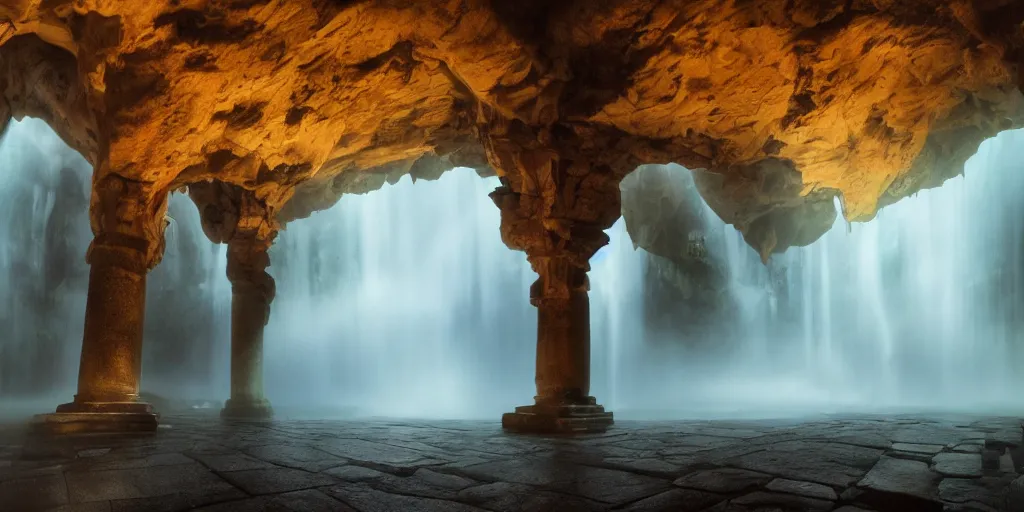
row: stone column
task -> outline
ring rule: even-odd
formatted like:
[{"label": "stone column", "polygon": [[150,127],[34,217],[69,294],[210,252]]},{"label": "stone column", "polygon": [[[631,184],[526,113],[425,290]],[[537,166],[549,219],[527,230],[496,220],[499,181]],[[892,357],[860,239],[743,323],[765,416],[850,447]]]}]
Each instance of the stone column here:
[{"label": "stone column", "polygon": [[534,260],[540,278],[532,284],[530,291],[531,304],[538,309],[536,372],[537,403],[547,405],[571,405],[594,404],[594,399],[589,397],[590,377],[590,349],[589,286],[586,270],[573,265],[567,257],[539,257]]},{"label": "stone column", "polygon": [[534,101],[496,108],[480,102],[476,130],[488,160],[503,182],[490,196],[501,211],[501,237],[508,247],[524,251],[539,278],[531,287],[531,303],[538,308],[538,323],[535,403],[503,415],[502,426],[512,431],[543,433],[602,432],[613,424],[613,417],[590,394],[590,322],[587,274],[591,257],[610,240],[605,233],[621,215],[619,184],[624,176],[637,167],[634,159],[606,151],[623,143],[616,130],[601,131],[559,121],[565,85],[556,80],[548,83]]},{"label": "stone column", "polygon": [[230,396],[221,412],[221,417],[243,419],[264,419],[272,417],[273,412],[269,402],[264,396],[263,375],[263,341],[264,329],[269,319],[270,305],[275,295],[275,281],[266,271],[270,263],[268,252],[279,229],[275,213],[255,192],[236,185],[213,180],[189,185],[189,195],[200,211],[203,230],[212,242],[228,244],[227,276],[232,285],[231,339],[231,385]]},{"label": "stone column", "polygon": [[536,362],[536,381],[537,393],[534,405],[516,407],[515,412],[503,414],[502,427],[515,431],[534,433],[567,433],[602,432],[613,424],[613,414],[605,411],[590,394],[590,341],[589,284],[585,269],[573,264],[569,258],[558,256],[543,256],[530,259],[540,277],[530,288],[530,300],[538,311]]},{"label": "stone column", "polygon": [[509,430],[530,433],[571,433],[602,432],[613,424],[613,414],[605,411],[590,394],[590,330],[588,262],[596,250],[607,243],[607,237],[598,226],[584,222],[548,222],[548,227],[558,223],[562,235],[549,231],[540,220],[522,216],[521,197],[506,186],[492,193],[492,197],[502,210],[502,235],[508,245],[525,251],[532,266],[539,276],[530,288],[530,301],[538,310],[536,365],[537,394],[533,405],[517,407],[514,412],[503,414],[502,426]]},{"label": "stone column", "polygon": [[151,405],[139,399],[147,272],[159,262],[163,252],[163,234],[166,193],[152,193],[145,184],[110,175],[95,186],[91,216],[95,237],[85,258],[91,266],[77,392],[73,402],[58,406],[56,414],[38,416],[36,425],[39,430],[51,433],[153,431],[158,424]]},{"label": "stone column", "polygon": [[232,284],[231,349],[231,395],[222,411],[222,416],[228,418],[249,418],[253,419],[270,418],[273,414],[270,404],[264,396],[263,381],[263,338],[264,328],[269,319],[270,305],[275,295],[275,281],[265,270],[269,264],[268,249],[271,241],[261,239],[252,232],[233,237],[228,246],[227,275]]}]

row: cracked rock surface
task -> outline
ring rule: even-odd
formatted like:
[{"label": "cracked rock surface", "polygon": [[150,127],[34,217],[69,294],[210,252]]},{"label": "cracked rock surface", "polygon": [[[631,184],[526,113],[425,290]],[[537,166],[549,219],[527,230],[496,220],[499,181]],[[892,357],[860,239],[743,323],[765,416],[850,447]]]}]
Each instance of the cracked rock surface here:
[{"label": "cracked rock surface", "polygon": [[1024,123],[1021,98],[1024,4],[1011,0],[521,0],[353,0],[244,0],[50,1],[0,0],[0,131],[10,117],[40,116],[96,167],[98,184],[117,174],[148,196],[139,203],[158,210],[167,191],[212,179],[248,190],[282,223],[334,204],[342,194],[367,192],[407,174],[427,180],[455,165],[503,176],[516,193],[584,206],[543,212],[545,225],[591,220],[585,212],[618,207],[608,190],[640,164],[673,162],[705,171],[697,185],[719,216],[738,227],[762,256],[814,240],[831,224],[837,194],[849,220],[870,219],[878,208],[956,175],[985,138]]},{"label": "cracked rock surface", "polygon": [[[964,416],[821,416],[803,420],[620,422],[605,434],[569,438],[508,435],[491,422],[451,421],[315,421],[279,420],[267,423],[223,423],[213,416],[166,416],[159,432],[153,436],[67,438],[43,441],[25,436],[20,427],[0,427],[0,510],[7,511],[240,511],[544,511],[808,511],[968,511],[1019,510],[1022,503],[1017,471],[1022,467],[1019,419]],[[899,451],[895,446],[909,440],[941,447],[935,454]],[[1005,464],[981,466],[988,452],[1009,458]],[[981,447],[976,453],[957,451],[966,444]]]}]

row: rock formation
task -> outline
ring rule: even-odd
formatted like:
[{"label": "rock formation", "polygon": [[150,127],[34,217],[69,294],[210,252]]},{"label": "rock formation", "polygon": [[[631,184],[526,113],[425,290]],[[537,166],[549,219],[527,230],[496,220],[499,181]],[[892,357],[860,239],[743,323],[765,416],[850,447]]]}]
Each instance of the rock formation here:
[{"label": "rock formation", "polygon": [[[125,410],[127,422],[146,428],[154,425],[148,407],[136,405],[145,272],[161,260],[167,192],[189,186],[216,241],[263,247],[282,224],[334,204],[342,194],[372,190],[407,173],[428,180],[451,166],[469,166],[501,176],[503,186],[492,195],[502,211],[502,237],[509,246],[526,252],[540,278],[531,295],[543,318],[560,311],[540,332],[537,411],[566,406],[600,425],[610,421],[588,395],[588,369],[579,361],[588,346],[586,298],[587,261],[607,239],[603,233],[619,217],[619,182],[641,164],[674,162],[701,172],[696,186],[717,214],[740,229],[761,256],[815,240],[831,225],[838,196],[848,220],[869,220],[880,207],[955,175],[985,137],[1024,124],[1021,91],[1024,50],[1024,4],[1015,0],[520,0],[350,0],[155,0],[143,2],[0,0],[0,127],[11,117],[40,116],[94,165],[90,297],[78,398],[66,411]],[[259,275],[265,262],[258,249],[245,256],[257,262],[238,275]],[[543,364],[562,364],[558,381]],[[258,205],[259,215],[249,216],[238,205]],[[546,350],[546,334],[561,345]],[[263,285],[262,303],[273,297]]]},{"label": "rock formation", "polygon": [[515,172],[481,156],[488,124],[508,125],[501,138],[518,146],[527,132],[543,137],[551,150],[564,156],[585,150],[590,168],[575,171],[621,177],[641,163],[675,162],[721,176],[700,189],[724,219],[739,226],[762,254],[814,240],[827,225],[832,196],[841,196],[848,219],[869,219],[878,207],[954,175],[983,138],[1021,123],[1018,63],[1022,60],[1024,5],[1012,0],[692,1],[619,0],[554,2],[442,1],[170,1],[134,2],[1,0],[0,9],[0,127],[7,116],[41,116],[97,167],[97,184],[111,173],[143,184],[155,196],[183,185],[215,179],[251,190],[274,212],[285,210],[292,219],[333,203],[341,193],[372,189],[402,173],[436,173],[451,165],[483,166],[487,160],[501,173]]},{"label": "rock formation", "polygon": [[[650,333],[669,332],[692,339],[715,338],[706,334],[737,309],[729,290],[730,276],[725,264],[726,258],[725,232],[720,224],[714,224],[706,217],[715,215],[705,208],[690,171],[677,166],[644,165],[626,177],[621,184],[622,212],[629,236],[635,246],[642,247],[646,250],[646,265],[643,285],[645,326]],[[652,342],[660,337],[654,333]]]},{"label": "rock formation", "polygon": [[215,182],[195,184],[190,191],[193,199],[200,208],[204,231],[213,241],[227,243],[227,276],[232,285],[231,340],[231,398],[226,402],[223,415],[229,417],[264,418],[272,415],[271,408],[263,393],[263,332],[270,316],[270,306],[276,294],[276,285],[273,278],[266,270],[270,263],[269,250],[277,234],[278,228],[265,203],[256,198],[252,192],[230,184]]}]

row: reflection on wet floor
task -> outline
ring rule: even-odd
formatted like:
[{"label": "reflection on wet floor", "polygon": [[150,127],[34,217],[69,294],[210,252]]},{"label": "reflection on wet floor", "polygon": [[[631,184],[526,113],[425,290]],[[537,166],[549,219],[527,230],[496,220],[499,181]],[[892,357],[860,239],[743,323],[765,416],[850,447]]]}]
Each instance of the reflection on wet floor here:
[{"label": "reflection on wet floor", "polygon": [[211,413],[165,416],[156,435],[35,438],[12,426],[0,431],[0,510],[361,510],[513,511],[528,510],[709,510],[716,511],[777,510],[894,510],[1003,510],[1022,465],[1020,420],[1012,418],[965,416],[824,416],[806,420],[620,422],[606,433],[577,437],[533,437],[503,433],[495,422],[376,420],[279,420],[263,423],[224,423]]}]

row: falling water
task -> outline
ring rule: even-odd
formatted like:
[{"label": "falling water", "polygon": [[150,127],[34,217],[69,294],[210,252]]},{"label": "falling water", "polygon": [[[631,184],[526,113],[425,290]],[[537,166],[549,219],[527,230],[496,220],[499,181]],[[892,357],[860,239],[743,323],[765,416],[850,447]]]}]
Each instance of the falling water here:
[{"label": "falling water", "polygon": [[[666,276],[666,260],[634,248],[621,221],[608,231],[612,242],[592,259],[593,395],[621,415],[706,416],[717,414],[779,415],[791,412],[886,408],[1020,409],[1024,284],[1023,173],[1012,149],[1024,146],[1024,132],[1012,132],[987,142],[967,166],[967,175],[887,207],[872,222],[847,226],[842,219],[817,243],[774,256],[768,266],[701,202],[709,255],[725,273],[722,308],[711,331],[676,333],[652,329],[646,312],[659,307],[649,286]],[[265,337],[266,393],[279,411],[300,405],[320,416],[343,412],[398,416],[494,418],[533,397],[536,312],[528,303],[528,287],[535,277],[523,253],[507,249],[499,236],[499,212],[486,196],[498,183],[458,168],[432,182],[404,180],[367,195],[345,196],[335,207],[289,224],[270,253],[278,291]],[[45,397],[47,408],[74,393],[88,273],[83,257],[91,237],[87,217],[90,168],[40,121],[13,122],[0,144],[0,271],[7,284],[0,293],[0,396]],[[230,289],[225,274],[225,251],[202,236],[195,206],[179,193],[170,198],[167,253],[148,281],[143,390],[174,397],[223,399],[227,395]]]},{"label": "falling water", "polygon": [[[966,166],[966,177],[956,177],[937,189],[925,191],[883,209],[875,221],[846,227],[840,218],[831,231],[811,247],[791,250],[781,258],[784,265],[809,267],[818,278],[807,286],[820,287],[819,304],[804,311],[825,326],[818,336],[811,336],[826,354],[832,380],[824,385],[849,406],[969,407],[1022,406],[1016,390],[1022,379],[1011,370],[1019,366],[1019,323],[1021,262],[1015,258],[1024,235],[1018,226],[1024,212],[1017,199],[1024,191],[1021,169],[1014,167],[1014,149],[1024,144],[1024,132],[1008,132],[985,143]],[[819,258],[809,257],[817,247]]]},{"label": "falling water", "polygon": [[[84,257],[92,237],[88,218],[91,167],[41,120],[28,118],[12,122],[0,142],[0,280],[0,331],[0,395],[9,406],[15,398],[45,402],[46,409],[71,398],[75,391],[84,320],[89,268]],[[226,364],[225,355],[214,350],[226,339],[228,326],[216,309],[226,302],[211,288],[224,279],[223,257],[213,258],[214,247],[202,236],[197,210],[188,198],[175,193],[169,201],[165,259],[148,277],[144,356],[143,390],[163,396],[197,398],[221,395],[228,378],[216,366]]]},{"label": "falling water", "polygon": [[87,212],[89,201],[89,167],[86,161],[65,146],[42,121],[28,119],[21,123],[14,123],[0,141],[0,281],[0,329],[3,333],[0,343],[0,395],[45,399],[74,388],[83,325],[88,268],[84,262],[85,249],[91,239]]},{"label": "falling water", "polygon": [[185,195],[175,193],[170,196],[167,213],[169,222],[165,232],[165,252],[161,263],[151,271],[147,279],[147,309],[145,321],[142,389],[146,391],[171,398],[194,400],[219,398],[229,387],[229,377],[223,370],[227,368],[230,328],[230,286],[226,279],[226,246],[211,244],[202,231],[196,206]]},{"label": "falling water", "polygon": [[617,408],[620,404],[620,393],[630,394],[636,392],[640,385],[635,381],[637,365],[637,352],[643,345],[643,340],[636,335],[643,332],[643,277],[646,267],[643,250],[634,247],[626,230],[624,219],[620,219],[609,231],[610,244],[602,248],[591,260],[592,269],[589,276],[591,282],[592,366],[592,394],[600,398],[602,404],[610,408]]},{"label": "falling water", "polygon": [[535,277],[522,253],[509,250],[500,239],[498,210],[486,195],[498,185],[496,178],[482,179],[469,169],[454,169],[435,182],[413,181],[409,177],[366,196],[345,196],[335,207],[289,225],[271,251],[272,268],[279,289],[266,334],[266,386],[271,402],[320,406],[320,411],[348,408],[357,413],[427,417],[494,417],[532,398],[536,315],[528,300],[528,289]]},{"label": "falling water", "polygon": [[[1024,131],[1016,131],[988,140],[966,165],[966,177],[956,177],[937,189],[928,190],[884,208],[874,221],[849,225],[840,217],[828,233],[809,247],[795,248],[774,257],[770,266],[755,265],[757,253],[739,245],[740,235],[713,215],[705,216],[707,232],[726,232],[727,247],[714,256],[726,264],[738,313],[723,321],[720,330],[725,343],[717,357],[709,360],[697,340],[684,333],[657,333],[678,348],[666,351],[664,340],[644,350],[651,365],[643,370],[645,380],[654,372],[672,388],[666,392],[624,398],[638,409],[676,415],[739,414],[777,414],[785,412],[891,408],[969,409],[1003,411],[1024,409],[1024,400],[1020,399],[1023,336],[1021,329],[1024,230],[1019,220],[1024,217],[1024,170],[1015,158],[1015,148],[1024,147]],[[769,277],[774,269],[784,272],[789,298],[774,309],[757,305],[772,300],[780,286]],[[728,339],[729,323],[738,323],[739,335]],[[637,331],[632,337],[652,338],[652,333]]]}]

